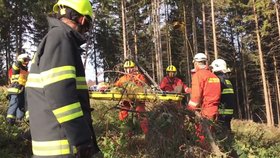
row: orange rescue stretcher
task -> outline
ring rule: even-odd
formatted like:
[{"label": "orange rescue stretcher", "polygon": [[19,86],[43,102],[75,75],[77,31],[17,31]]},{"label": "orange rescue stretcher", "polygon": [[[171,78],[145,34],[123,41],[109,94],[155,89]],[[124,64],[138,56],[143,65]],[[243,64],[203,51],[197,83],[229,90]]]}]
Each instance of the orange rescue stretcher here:
[{"label": "orange rescue stretcher", "polygon": [[123,94],[119,92],[109,92],[111,91],[105,92],[95,91],[91,91],[89,92],[90,98],[98,100],[110,100],[117,101],[121,99],[125,99],[143,101],[151,101],[149,102],[158,101],[170,101],[181,102],[184,97],[185,96],[181,94],[171,93],[131,93],[125,93]]}]

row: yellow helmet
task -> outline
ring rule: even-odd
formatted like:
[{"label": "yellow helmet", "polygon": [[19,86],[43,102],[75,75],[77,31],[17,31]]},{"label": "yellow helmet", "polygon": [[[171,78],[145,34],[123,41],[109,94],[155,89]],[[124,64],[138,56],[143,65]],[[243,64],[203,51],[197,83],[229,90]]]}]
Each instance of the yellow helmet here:
[{"label": "yellow helmet", "polygon": [[124,68],[130,68],[135,67],[135,63],[133,61],[129,60],[130,61],[126,61],[124,64]]},{"label": "yellow helmet", "polygon": [[166,69],[167,72],[176,72],[177,70],[175,66],[171,65],[169,65]]},{"label": "yellow helmet", "polygon": [[76,11],[82,15],[86,16],[86,15],[90,17],[92,20],[93,18],[93,12],[91,4],[89,0],[59,0],[53,7],[53,11],[56,13],[58,13],[60,7],[66,6],[70,8],[71,8]]}]

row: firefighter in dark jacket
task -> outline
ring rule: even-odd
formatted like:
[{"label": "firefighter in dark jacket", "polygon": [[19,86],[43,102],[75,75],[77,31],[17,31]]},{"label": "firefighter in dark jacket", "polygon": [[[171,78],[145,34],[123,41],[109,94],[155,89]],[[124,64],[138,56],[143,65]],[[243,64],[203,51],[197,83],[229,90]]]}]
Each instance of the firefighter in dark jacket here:
[{"label": "firefighter in dark jacket", "polygon": [[88,88],[86,83],[85,72],[81,58],[81,46],[85,41],[82,34],[88,31],[93,17],[92,7],[89,0],[60,0],[54,5],[53,9],[56,14],[56,18],[48,17],[49,29],[47,34],[42,40],[33,59],[26,87],[30,126],[31,130],[33,157],[49,157],[70,158],[74,157],[85,158],[89,158],[100,151],[97,144],[95,134],[92,125]]},{"label": "firefighter in dark jacket", "polygon": [[24,114],[24,108],[25,104],[24,95],[24,89],[26,82],[28,74],[28,64],[30,60],[30,57],[26,54],[21,54],[17,57],[17,61],[13,64],[11,69],[12,73],[10,77],[10,81],[11,83],[9,89],[8,87],[8,91],[9,107],[7,113],[7,123],[11,124],[12,126],[17,118],[19,120],[23,118]]},{"label": "firefighter in dark jacket", "polygon": [[212,71],[219,77],[221,84],[221,88],[222,92],[221,97],[219,108],[218,122],[225,128],[230,131],[231,129],[231,123],[230,123],[233,117],[234,108],[235,104],[235,97],[233,87],[230,80],[229,81],[228,72],[230,72],[230,69],[227,68],[227,66],[226,62],[222,59],[216,59],[211,63]]}]

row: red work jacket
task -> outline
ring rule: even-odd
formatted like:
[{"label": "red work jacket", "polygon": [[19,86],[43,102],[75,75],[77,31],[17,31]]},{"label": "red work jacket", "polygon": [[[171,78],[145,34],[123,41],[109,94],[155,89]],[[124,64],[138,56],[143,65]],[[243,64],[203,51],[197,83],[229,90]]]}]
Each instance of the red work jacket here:
[{"label": "red work jacket", "polygon": [[164,91],[171,92],[175,90],[177,88],[175,87],[182,86],[184,92],[187,92],[188,88],[182,81],[182,80],[176,77],[170,78],[169,76],[165,76],[161,82],[160,85],[160,89]]},{"label": "red work jacket", "polygon": [[133,74],[127,74],[123,76],[120,78],[119,79],[115,84],[115,86],[122,87],[126,86],[124,85],[130,82],[132,82],[136,84],[136,86],[144,86],[147,82],[144,75],[143,74],[135,73]]},{"label": "red work jacket", "polygon": [[213,118],[214,116],[218,114],[218,108],[220,101],[221,91],[220,82],[219,78],[208,69],[208,67],[204,67],[206,68],[197,69],[195,73],[193,74],[192,79],[192,84],[191,97],[188,105],[194,108],[201,108],[201,112],[202,116],[209,118]]}]

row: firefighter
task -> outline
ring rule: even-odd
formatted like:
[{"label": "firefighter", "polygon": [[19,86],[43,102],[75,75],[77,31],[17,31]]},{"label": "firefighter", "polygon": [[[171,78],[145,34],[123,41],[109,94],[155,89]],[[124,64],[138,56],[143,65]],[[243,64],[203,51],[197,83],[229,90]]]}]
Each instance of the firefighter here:
[{"label": "firefighter", "polygon": [[[137,67],[133,61],[129,60],[124,63],[124,69],[126,74],[118,79],[114,84],[115,86],[127,89],[133,89],[136,87],[143,87],[147,82],[147,81],[144,75],[140,73],[139,72]],[[119,113],[119,119],[122,121],[126,120],[128,117],[128,111],[126,110],[129,110],[133,108],[132,106],[135,106],[135,110],[138,112],[137,115],[138,118],[140,123],[140,126],[144,134],[147,134],[148,132],[148,120],[143,113],[143,112],[147,111],[145,109],[145,102],[139,101],[134,102],[127,100],[123,101],[122,102],[122,109]]]},{"label": "firefighter", "polygon": [[[220,101],[221,90],[219,78],[209,70],[207,62],[207,57],[205,54],[201,53],[197,53],[194,57],[193,61],[194,67],[194,71],[192,77],[191,95],[187,108],[188,109],[192,111],[199,111],[202,117],[206,119],[211,121],[215,121],[217,118],[218,112],[218,108]],[[203,129],[202,128],[201,124],[197,124],[196,126],[197,134],[200,139],[200,142],[203,143],[205,138]]]},{"label": "firefighter", "polygon": [[97,144],[92,122],[88,89],[85,77],[85,72],[81,58],[82,49],[79,47],[85,42],[84,33],[90,29],[93,16],[92,7],[89,0],[60,0],[53,6],[54,16],[48,16],[49,30],[39,45],[33,59],[26,87],[27,95],[27,100],[32,140],[32,151],[35,158],[48,157],[70,158],[74,157],[79,158],[89,158],[100,150]]},{"label": "firefighter", "polygon": [[235,104],[235,97],[233,87],[230,80],[229,79],[228,72],[229,74],[230,70],[227,66],[226,62],[222,59],[215,59],[211,64],[212,71],[218,76],[221,82],[221,91],[222,91],[220,103],[219,108],[219,112],[218,121],[226,130],[231,131],[231,123],[230,123],[233,117],[234,108]]},{"label": "firefighter", "polygon": [[164,91],[171,92],[181,93],[183,89],[185,91],[183,92],[189,93],[188,88],[182,81],[180,78],[176,77],[177,70],[175,66],[171,65],[170,65],[166,68],[166,72],[167,74],[163,79],[160,84],[160,89]]},{"label": "firefighter", "polygon": [[12,65],[11,72],[10,81],[11,83],[8,89],[8,93],[9,105],[6,118],[8,124],[13,125],[15,124],[16,119],[20,120],[23,118],[24,114],[24,108],[25,104],[24,93],[25,86],[28,74],[28,64],[30,60],[30,57],[26,54],[20,54],[17,58],[16,62]]}]

